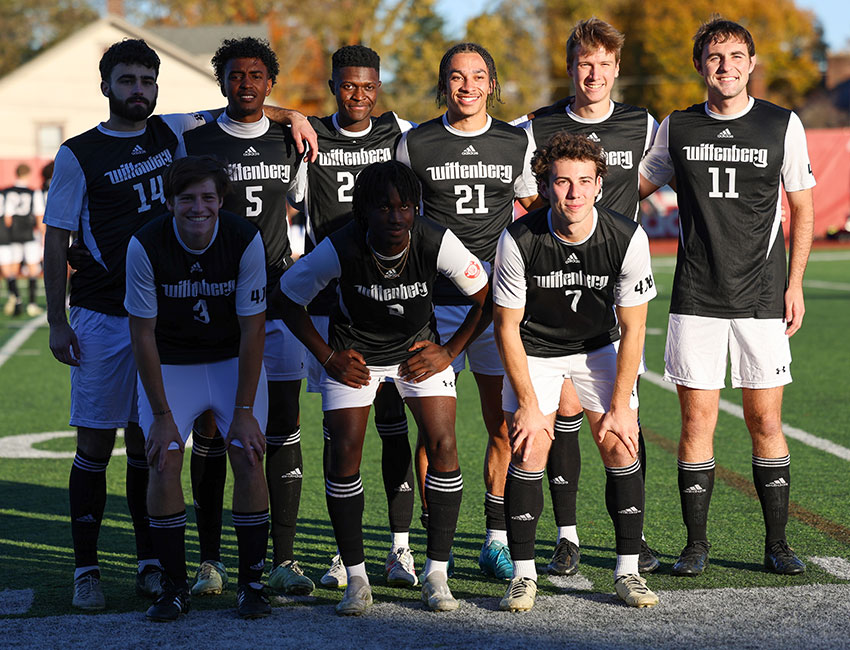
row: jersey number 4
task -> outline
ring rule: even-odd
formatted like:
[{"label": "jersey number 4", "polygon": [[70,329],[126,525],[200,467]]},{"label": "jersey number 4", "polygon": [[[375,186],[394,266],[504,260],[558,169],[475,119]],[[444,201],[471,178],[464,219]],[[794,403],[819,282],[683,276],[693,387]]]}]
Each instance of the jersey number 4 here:
[{"label": "jersey number 4", "polygon": [[151,210],[152,204],[157,201],[161,204],[165,202],[165,198],[163,188],[163,180],[161,174],[149,179],[149,193],[147,193],[144,183],[137,183],[133,185],[133,189],[137,191],[140,201],[140,206],[137,210],[138,214]]}]

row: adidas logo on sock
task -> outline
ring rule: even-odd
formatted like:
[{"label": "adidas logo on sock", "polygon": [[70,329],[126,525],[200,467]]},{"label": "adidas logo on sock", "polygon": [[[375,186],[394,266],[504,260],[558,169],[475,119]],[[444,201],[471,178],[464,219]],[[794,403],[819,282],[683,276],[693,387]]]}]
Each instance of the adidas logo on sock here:
[{"label": "adidas logo on sock", "polygon": [[512,518],[513,520],[520,521],[533,521],[534,517],[529,513],[523,513],[525,514],[514,516]]},{"label": "adidas logo on sock", "polygon": [[300,468],[296,468],[291,471],[285,474],[281,475],[281,479],[300,479],[303,477],[302,472]]},{"label": "adidas logo on sock", "polygon": [[696,484],[682,490],[686,494],[701,494],[707,492],[700,484]]},{"label": "adidas logo on sock", "polygon": [[405,482],[400,485],[396,488],[395,487],[395,492],[400,493],[404,493],[413,491],[412,490],[412,489],[408,482],[405,481]]},{"label": "adidas logo on sock", "polygon": [[133,156],[146,154],[146,150],[139,145],[137,144],[133,149],[131,153]]},{"label": "adidas logo on sock", "polygon": [[766,483],[764,487],[769,488],[784,487],[788,487],[788,484],[783,477],[780,477],[770,483]]},{"label": "adidas logo on sock", "polygon": [[640,512],[642,511],[634,506],[632,506],[625,509],[618,511],[618,514],[630,515],[634,515],[642,513]]},{"label": "adidas logo on sock", "polygon": [[587,139],[593,142],[598,143],[601,141],[599,137],[594,133],[596,132],[593,132],[587,136]]},{"label": "adidas logo on sock", "polygon": [[579,259],[575,253],[571,253],[565,261],[565,264],[572,264],[574,263],[579,264],[581,263]]},{"label": "adidas logo on sock", "polygon": [[722,138],[727,139],[734,138],[733,134],[731,132],[728,128],[726,128],[717,135],[718,138]]},{"label": "adidas logo on sock", "polygon": [[190,273],[194,273],[196,272],[200,273],[204,272],[200,264],[196,261],[191,267],[190,269]]},{"label": "adidas logo on sock", "polygon": [[461,155],[479,155],[476,149],[471,145],[470,145],[465,149],[463,150]]},{"label": "adidas logo on sock", "polygon": [[250,566],[250,569],[253,570],[258,571],[262,571],[265,565],[265,561],[264,560],[260,560],[259,562],[255,564]]},{"label": "adidas logo on sock", "polygon": [[258,151],[252,146],[250,146],[243,154],[243,156],[258,156],[260,155]]},{"label": "adidas logo on sock", "polygon": [[550,480],[550,484],[555,485],[568,485],[568,481],[561,476],[559,475],[554,478]]},{"label": "adidas logo on sock", "polygon": [[76,522],[81,523],[92,524],[97,523],[97,520],[90,514],[88,514],[83,516],[76,519]]}]

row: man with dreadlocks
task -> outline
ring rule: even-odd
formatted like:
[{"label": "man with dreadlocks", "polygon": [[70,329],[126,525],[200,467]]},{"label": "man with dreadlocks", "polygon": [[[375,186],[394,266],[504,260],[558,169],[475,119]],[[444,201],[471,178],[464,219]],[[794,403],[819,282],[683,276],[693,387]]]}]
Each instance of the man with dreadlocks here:
[{"label": "man with dreadlocks", "polygon": [[[425,215],[452,230],[465,245],[483,261],[489,274],[500,232],[512,221],[515,197],[527,208],[536,199],[537,189],[529,167],[534,148],[527,132],[490,117],[487,108],[500,99],[500,89],[494,60],[486,49],[475,43],[462,43],[452,47],[444,54],[439,67],[437,101],[448,108],[443,115],[406,133],[398,144],[397,159],[411,167],[422,183]],[[491,326],[452,364],[456,375],[464,368],[467,355],[479,390],[483,418],[489,437],[484,467],[486,536],[479,558],[479,565],[485,573],[503,579],[511,579],[513,572],[508,546],[504,510],[504,488],[510,456],[510,445],[501,404],[503,370]],[[441,340],[448,340],[464,320],[469,310],[469,301],[447,282],[437,281],[435,299],[437,323]]]}]

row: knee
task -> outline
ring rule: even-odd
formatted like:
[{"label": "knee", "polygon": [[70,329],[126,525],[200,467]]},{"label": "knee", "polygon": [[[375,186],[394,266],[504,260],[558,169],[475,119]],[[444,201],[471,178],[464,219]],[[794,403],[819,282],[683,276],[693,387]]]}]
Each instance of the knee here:
[{"label": "knee", "polygon": [[746,422],[751,435],[755,439],[769,439],[783,436],[782,431],[781,415],[772,413],[752,413],[747,415]]},{"label": "knee", "polygon": [[[115,438],[115,429],[92,429],[84,427],[79,427],[77,435],[77,448],[88,457],[93,458],[108,458],[111,454],[114,446]],[[142,441],[142,450],[145,444]]]}]

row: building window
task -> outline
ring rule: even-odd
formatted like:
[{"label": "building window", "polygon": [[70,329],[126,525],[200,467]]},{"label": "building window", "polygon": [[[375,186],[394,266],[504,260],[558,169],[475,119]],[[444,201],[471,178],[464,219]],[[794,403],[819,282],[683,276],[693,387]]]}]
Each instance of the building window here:
[{"label": "building window", "polygon": [[64,139],[62,125],[56,124],[41,124],[37,126],[36,140],[37,138],[36,146],[37,156],[41,158],[54,158],[58,150]]}]

